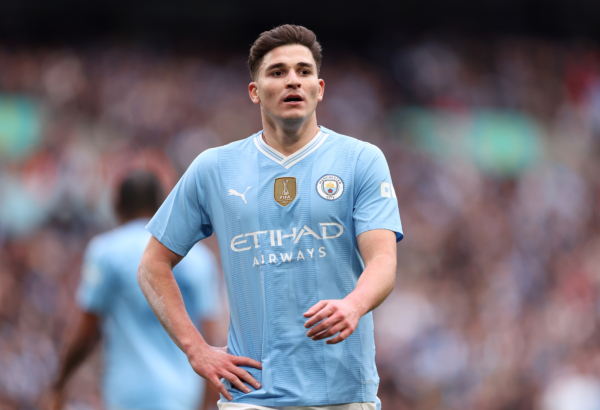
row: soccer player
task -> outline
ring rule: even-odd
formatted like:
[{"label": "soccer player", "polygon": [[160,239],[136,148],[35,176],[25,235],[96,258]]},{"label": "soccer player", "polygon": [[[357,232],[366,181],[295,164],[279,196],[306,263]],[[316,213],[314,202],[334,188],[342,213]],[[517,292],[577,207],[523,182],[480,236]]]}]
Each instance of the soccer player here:
[{"label": "soccer player", "polygon": [[[92,239],[87,248],[77,298],[82,311],[74,337],[66,349],[48,406],[56,410],[62,407],[65,384],[78,366],[89,354],[100,337],[104,340],[103,358],[105,365],[103,380],[103,398],[106,409],[175,410],[199,410],[205,383],[190,367],[186,357],[167,335],[150,308],[138,285],[136,271],[150,235],[144,228],[164,198],[162,187],[157,177],[145,171],[136,171],[125,179],[119,190],[116,210],[123,225]],[[214,338],[216,295],[217,290],[214,255],[204,246],[199,244],[190,249],[188,256],[172,271],[185,302],[186,314],[201,326],[208,339]],[[218,393],[211,387],[205,397],[203,409],[209,409],[209,400],[217,401]]]},{"label": "soccer player", "polygon": [[[403,237],[397,202],[385,157],[377,147],[318,125],[315,110],[323,97],[325,82],[318,77],[322,50],[313,32],[301,26],[285,25],[261,34],[250,50],[249,65],[252,81],[249,86],[250,99],[260,107],[263,130],[245,139],[199,154],[147,227],[152,235],[139,266],[138,281],[156,314],[174,340],[186,354],[194,370],[216,386],[222,394],[219,409],[333,409],[340,410],[373,409],[379,407],[372,310],[383,301],[394,287],[396,271],[396,243]],[[227,349],[208,346],[188,318],[171,270],[196,242],[213,234],[217,234],[231,311]]]}]

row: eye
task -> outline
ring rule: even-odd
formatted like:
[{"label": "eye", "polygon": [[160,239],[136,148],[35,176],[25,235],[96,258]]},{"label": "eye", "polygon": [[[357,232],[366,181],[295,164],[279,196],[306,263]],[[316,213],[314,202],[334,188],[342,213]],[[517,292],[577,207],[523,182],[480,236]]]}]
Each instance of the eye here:
[{"label": "eye", "polygon": [[283,72],[281,71],[275,71],[270,74],[273,76],[278,77],[283,75]]},{"label": "eye", "polygon": [[310,75],[311,72],[309,70],[305,69],[303,70],[302,70],[299,72],[303,75]]}]

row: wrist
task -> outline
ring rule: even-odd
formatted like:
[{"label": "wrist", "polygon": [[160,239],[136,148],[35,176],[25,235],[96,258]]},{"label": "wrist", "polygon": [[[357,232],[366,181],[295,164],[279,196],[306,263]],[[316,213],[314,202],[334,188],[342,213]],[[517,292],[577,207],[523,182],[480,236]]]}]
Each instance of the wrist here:
[{"label": "wrist", "polygon": [[360,317],[361,317],[366,314],[369,310],[367,306],[362,302],[362,298],[359,297],[355,292],[351,292],[344,300],[352,305],[354,311],[358,313]]},{"label": "wrist", "polygon": [[193,358],[204,355],[204,352],[210,348],[210,347],[201,336],[197,338],[191,338],[187,340],[181,342],[181,348],[191,362]]}]

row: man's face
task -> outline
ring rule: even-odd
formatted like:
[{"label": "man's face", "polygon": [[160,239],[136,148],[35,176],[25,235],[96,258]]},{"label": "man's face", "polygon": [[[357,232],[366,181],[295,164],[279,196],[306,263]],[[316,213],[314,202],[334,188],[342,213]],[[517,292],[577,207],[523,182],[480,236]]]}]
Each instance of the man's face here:
[{"label": "man's face", "polygon": [[314,113],[318,102],[323,99],[324,81],[318,78],[316,64],[311,52],[307,47],[300,45],[286,45],[274,49],[265,55],[259,68],[256,81],[249,85],[250,96],[253,102],[261,105],[263,112],[274,120],[304,120]]}]

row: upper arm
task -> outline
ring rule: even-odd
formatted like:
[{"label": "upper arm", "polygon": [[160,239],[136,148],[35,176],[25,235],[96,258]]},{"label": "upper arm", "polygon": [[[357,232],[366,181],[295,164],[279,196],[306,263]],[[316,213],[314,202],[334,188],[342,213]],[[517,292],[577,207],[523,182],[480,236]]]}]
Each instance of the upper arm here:
[{"label": "upper arm", "polygon": [[109,259],[110,254],[107,254],[104,241],[96,238],[89,243],[85,251],[81,271],[81,276],[77,291],[77,302],[79,306],[83,311],[92,313],[101,314],[105,313],[110,305],[109,301],[114,289],[114,280],[110,266]]},{"label": "upper arm", "polygon": [[79,327],[78,332],[81,338],[81,339],[89,341],[91,343],[95,342],[99,338],[100,334],[100,318],[96,314],[88,312],[81,312],[79,320]]},{"label": "upper arm", "polygon": [[141,263],[145,265],[159,263],[168,265],[172,270],[184,257],[172,251],[164,245],[155,237],[151,236],[143,254]]},{"label": "upper arm", "polygon": [[388,258],[390,263],[396,264],[397,251],[396,246],[396,234],[392,231],[385,229],[376,229],[363,232],[357,238],[358,247],[366,267],[377,257],[383,257]]},{"label": "upper arm", "polygon": [[366,144],[360,147],[355,170],[354,185],[354,196],[353,219],[357,237],[366,231],[380,229],[390,230],[396,233],[396,241],[402,240],[403,235],[396,195],[392,184],[390,172],[385,158],[381,150],[373,145]]},{"label": "upper arm", "polygon": [[137,273],[138,282],[143,293],[148,297],[148,291],[152,288],[148,285],[154,276],[159,272],[171,272],[171,277],[173,277],[172,270],[184,257],[173,252],[156,239],[154,236],[151,236],[140,261]]}]

